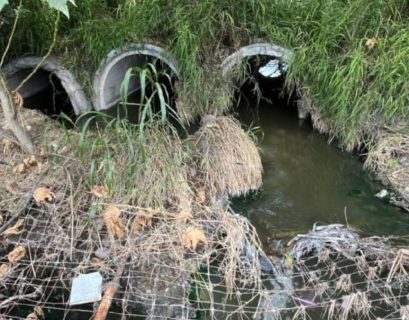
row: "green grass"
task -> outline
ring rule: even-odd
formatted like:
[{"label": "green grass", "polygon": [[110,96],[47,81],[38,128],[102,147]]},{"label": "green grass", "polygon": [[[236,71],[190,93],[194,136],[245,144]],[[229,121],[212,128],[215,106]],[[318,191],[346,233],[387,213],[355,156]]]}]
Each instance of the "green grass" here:
[{"label": "green grass", "polygon": [[[354,147],[366,137],[375,126],[389,124],[398,119],[409,120],[409,87],[407,83],[407,69],[409,65],[409,7],[405,0],[312,0],[308,1],[266,0],[210,0],[204,1],[172,0],[113,0],[109,1],[83,0],[71,12],[71,19],[62,21],[57,51],[67,56],[73,70],[89,70],[89,78],[103,57],[112,49],[131,42],[157,42],[172,52],[179,64],[182,81],[179,94],[188,105],[192,117],[210,112],[223,113],[229,106],[217,67],[221,61],[220,49],[233,49],[261,38],[293,50],[294,58],[290,66],[287,82],[289,87],[296,85],[301,88],[313,99],[320,114],[333,123],[333,133],[348,145]],[[36,14],[27,14],[22,18],[10,57],[14,57],[23,53],[42,53],[46,51],[50,41],[49,37],[55,17],[50,11],[26,1],[26,11]],[[12,13],[4,10],[6,24],[0,30],[3,39],[9,29]],[[364,44],[368,38],[377,38],[380,43],[369,51]]]}]

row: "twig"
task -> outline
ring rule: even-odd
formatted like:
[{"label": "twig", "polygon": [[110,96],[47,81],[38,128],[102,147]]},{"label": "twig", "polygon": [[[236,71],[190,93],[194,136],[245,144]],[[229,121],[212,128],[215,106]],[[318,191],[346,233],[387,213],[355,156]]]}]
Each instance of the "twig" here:
[{"label": "twig", "polygon": [[122,259],[119,264],[119,266],[115,274],[114,278],[109,284],[109,285],[105,291],[104,295],[99,306],[95,315],[94,320],[105,320],[106,318],[113,299],[118,289],[120,279],[124,271],[126,263],[129,257],[129,255],[128,255]]},{"label": "twig", "polygon": [[4,225],[0,227],[0,234],[4,232],[10,226],[14,223],[25,210],[29,204],[33,196],[35,190],[41,181],[47,170],[40,175],[40,176],[27,195],[25,199],[16,213],[12,215],[12,216]]},{"label": "twig", "polygon": [[58,11],[57,16],[55,23],[53,37],[52,42],[47,52],[42,58],[41,60],[28,76],[23,80],[13,92],[13,93],[17,92],[23,87],[26,82],[30,80],[30,79],[38,70],[50,55],[55,45],[57,38],[58,28],[60,20],[60,14]]},{"label": "twig", "polygon": [[30,153],[34,153],[34,146],[31,139],[23,128],[19,122],[17,118],[17,112],[14,101],[8,88],[5,80],[3,76],[0,71],[0,104],[2,108],[4,117],[6,120],[6,122],[19,142],[22,148]]},{"label": "twig", "polygon": [[22,0],[20,0],[19,4],[16,10],[16,14],[12,29],[12,30],[9,37],[7,45],[3,53],[0,63],[0,68],[2,67],[5,60],[7,54],[10,48],[11,43],[14,36],[19,18],[22,5]]},{"label": "twig", "polygon": [[8,307],[12,302],[20,300],[37,298],[38,295],[42,293],[42,288],[40,285],[33,293],[27,294],[14,296],[7,299],[1,302],[0,303],[0,309]]}]

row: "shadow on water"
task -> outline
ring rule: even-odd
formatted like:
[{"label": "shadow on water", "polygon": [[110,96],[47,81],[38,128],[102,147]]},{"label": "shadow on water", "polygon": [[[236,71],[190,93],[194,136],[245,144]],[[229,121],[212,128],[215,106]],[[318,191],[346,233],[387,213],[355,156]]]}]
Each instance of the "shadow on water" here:
[{"label": "shadow on water", "polygon": [[297,233],[306,232],[315,224],[347,223],[352,227],[367,235],[392,235],[407,234],[409,230],[409,215],[401,210],[392,206],[387,201],[373,197],[384,187],[368,173],[364,171],[362,163],[356,155],[343,152],[333,144],[328,144],[328,138],[313,130],[307,121],[299,122],[295,107],[286,99],[276,98],[269,102],[262,101],[258,106],[255,99],[249,101],[241,100],[238,110],[238,116],[244,125],[252,122],[263,131],[260,146],[264,171],[262,190],[245,198],[236,199],[232,202],[235,210],[247,216],[255,226],[263,243],[267,244],[269,238],[287,238]]}]

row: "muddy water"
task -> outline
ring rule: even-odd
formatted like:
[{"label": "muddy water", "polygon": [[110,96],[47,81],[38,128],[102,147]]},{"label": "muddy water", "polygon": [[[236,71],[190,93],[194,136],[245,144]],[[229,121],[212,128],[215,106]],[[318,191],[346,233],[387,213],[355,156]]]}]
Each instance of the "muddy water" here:
[{"label": "muddy water", "polygon": [[315,132],[308,123],[299,123],[295,109],[280,100],[271,104],[262,102],[258,108],[241,107],[240,119],[248,123],[253,122],[261,128],[263,135],[260,145],[264,170],[263,186],[262,190],[244,199],[237,199],[232,203],[235,210],[247,216],[255,226],[263,243],[267,245],[269,238],[289,238],[292,234],[307,232],[316,222],[322,224],[345,223],[367,235],[407,234],[409,230],[409,215],[401,210],[388,204],[387,201],[378,199],[373,196],[382,189],[382,185],[369,176],[369,172],[364,172],[361,161],[355,156],[341,151],[333,144],[328,144],[328,138]]}]

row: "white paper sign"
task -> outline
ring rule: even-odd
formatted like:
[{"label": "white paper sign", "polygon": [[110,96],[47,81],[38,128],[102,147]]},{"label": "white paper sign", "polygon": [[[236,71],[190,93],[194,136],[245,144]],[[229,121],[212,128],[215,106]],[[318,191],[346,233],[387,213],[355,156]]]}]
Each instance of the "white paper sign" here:
[{"label": "white paper sign", "polygon": [[95,273],[83,274],[73,279],[69,304],[71,305],[75,305],[94,302],[101,300],[102,284],[102,277],[99,272],[93,272]]}]

